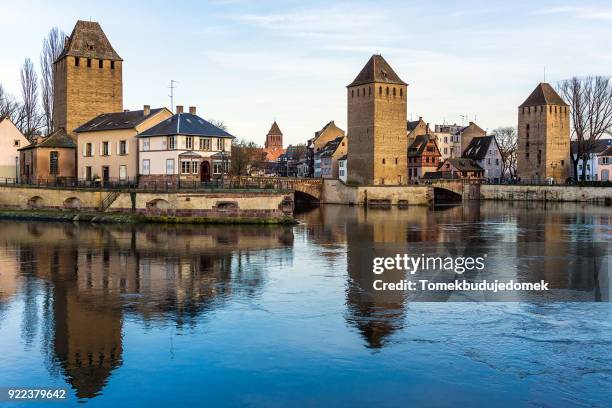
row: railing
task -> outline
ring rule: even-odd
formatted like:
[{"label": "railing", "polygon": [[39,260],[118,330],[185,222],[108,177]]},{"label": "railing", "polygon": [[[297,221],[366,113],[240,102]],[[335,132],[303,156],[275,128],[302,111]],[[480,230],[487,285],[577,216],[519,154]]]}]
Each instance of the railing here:
[{"label": "railing", "polygon": [[131,192],[130,191],[162,192],[185,191],[204,191],[209,192],[234,190],[238,190],[242,192],[255,192],[265,190],[290,190],[286,184],[270,183],[263,185],[260,183],[246,183],[234,180],[228,176],[224,179],[217,179],[205,182],[195,180],[165,181],[144,181],[139,183],[134,179],[113,179],[90,181],[71,178],[53,179],[21,180],[17,180],[14,178],[0,178],[0,185],[20,187],[62,189],[76,189]]}]

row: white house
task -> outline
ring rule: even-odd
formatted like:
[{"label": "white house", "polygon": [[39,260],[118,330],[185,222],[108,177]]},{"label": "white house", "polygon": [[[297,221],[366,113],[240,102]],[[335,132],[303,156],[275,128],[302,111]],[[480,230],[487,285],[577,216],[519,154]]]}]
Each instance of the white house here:
[{"label": "white house", "polygon": [[19,177],[19,149],[30,144],[26,137],[24,136],[8,117],[0,117],[0,179],[8,178],[15,179]]},{"label": "white house", "polygon": [[489,136],[473,137],[461,157],[471,159],[484,169],[484,178],[491,182],[498,183],[502,180],[502,159],[499,147],[494,136]]},{"label": "white house", "polygon": [[[612,138],[603,139],[597,140],[589,153],[587,161],[580,159],[578,162],[578,178],[582,179],[583,166],[586,167],[585,175],[586,181],[601,181],[601,176],[599,170],[599,166],[600,162],[599,157],[608,147],[612,146]],[[572,142],[572,151],[575,151],[575,142]]]},{"label": "white house", "polygon": [[193,182],[197,181],[206,182],[219,178],[228,172],[230,166],[232,135],[195,114],[195,108],[191,108],[189,113],[178,113],[137,135],[139,150],[139,184],[144,185],[154,184],[176,185],[183,181]]}]

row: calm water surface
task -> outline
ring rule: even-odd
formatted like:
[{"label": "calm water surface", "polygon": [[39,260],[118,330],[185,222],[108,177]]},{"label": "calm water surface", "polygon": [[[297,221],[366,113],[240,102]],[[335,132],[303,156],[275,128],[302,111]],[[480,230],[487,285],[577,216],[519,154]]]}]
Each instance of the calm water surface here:
[{"label": "calm water surface", "polygon": [[[197,404],[204,406],[356,406],[612,407],[612,309],[609,274],[593,273],[567,274],[554,263],[530,269],[530,256],[497,257],[496,269],[501,275],[548,280],[570,302],[534,297],[508,302],[467,302],[451,296],[430,303],[411,299],[403,292],[373,292],[371,265],[361,265],[366,248],[383,245],[408,248],[429,243],[476,243],[508,249],[526,242],[540,242],[547,260],[555,253],[571,253],[594,242],[612,243],[612,212],[609,208],[570,204],[542,206],[533,204],[485,203],[480,207],[463,206],[437,211],[420,208],[365,211],[356,207],[328,206],[299,215],[303,223],[295,227],[159,226],[125,227],[0,221],[0,386],[68,387],[70,401],[51,406],[177,406]],[[4,403],[8,406],[45,406],[41,403]]]}]

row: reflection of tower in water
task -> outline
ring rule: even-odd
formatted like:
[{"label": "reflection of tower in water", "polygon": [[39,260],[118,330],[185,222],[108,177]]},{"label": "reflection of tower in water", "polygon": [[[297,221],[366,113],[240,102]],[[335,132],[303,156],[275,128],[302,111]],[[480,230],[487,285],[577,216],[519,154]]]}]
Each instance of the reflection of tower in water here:
[{"label": "reflection of tower in water", "polygon": [[[381,348],[393,333],[404,326],[406,296],[403,291],[374,291],[373,286],[374,280],[379,279],[389,282],[403,280],[403,273],[386,272],[383,277],[373,274],[372,263],[375,257],[395,256],[399,244],[405,244],[405,233],[403,228],[397,224],[397,220],[390,217],[375,217],[377,212],[358,213],[358,220],[347,223],[347,270],[349,281],[347,288],[347,320],[359,330],[370,348]],[[374,219],[368,219],[371,213]]]}]

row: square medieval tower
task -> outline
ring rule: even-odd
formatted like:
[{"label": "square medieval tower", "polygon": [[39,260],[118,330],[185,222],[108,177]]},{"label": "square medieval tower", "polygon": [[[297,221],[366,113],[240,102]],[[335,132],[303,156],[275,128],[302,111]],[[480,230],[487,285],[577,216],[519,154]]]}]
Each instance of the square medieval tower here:
[{"label": "square medieval tower", "polygon": [[550,179],[562,184],[570,174],[570,133],[569,106],[548,83],[540,83],[526,100],[518,109],[517,175],[521,182],[536,183],[545,182]]},{"label": "square medieval tower", "polygon": [[407,139],[406,135],[407,111],[407,84],[401,80],[381,55],[373,55],[352,83],[347,86],[348,112],[348,137],[351,141],[348,145],[348,181],[362,185],[399,185],[407,183]]},{"label": "square medieval tower", "polygon": [[102,113],[113,112],[119,112],[123,110],[122,78],[122,60],[115,51],[98,23],[78,20],[70,36],[66,38],[64,48],[62,52],[54,64],[54,129],[65,128],[68,133],[72,133],[76,128]]}]

